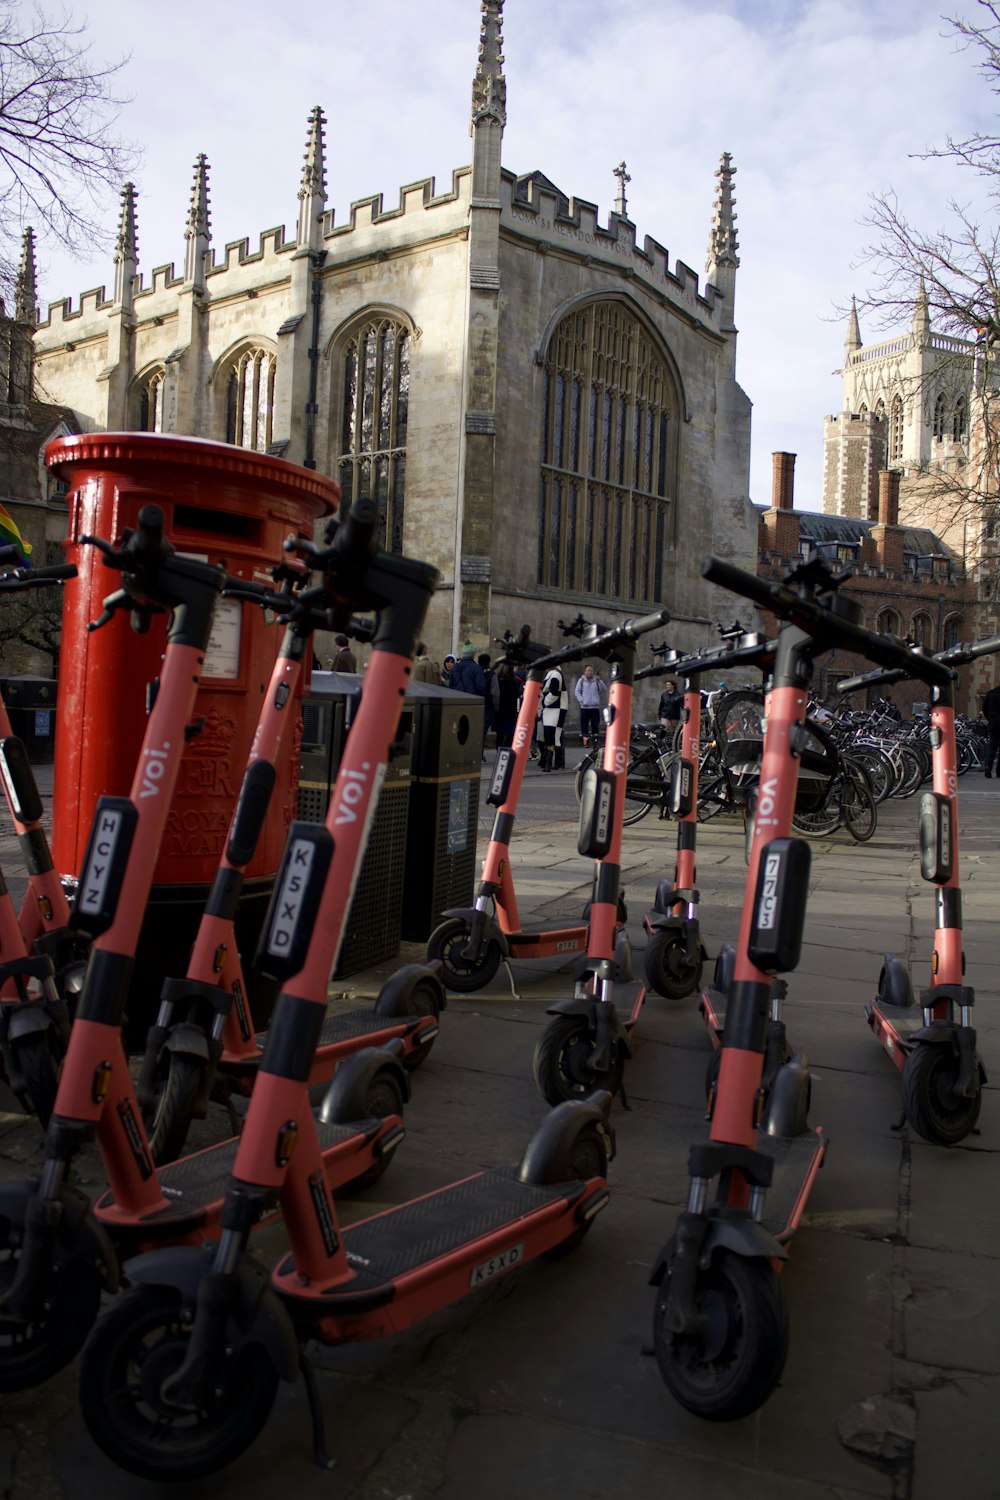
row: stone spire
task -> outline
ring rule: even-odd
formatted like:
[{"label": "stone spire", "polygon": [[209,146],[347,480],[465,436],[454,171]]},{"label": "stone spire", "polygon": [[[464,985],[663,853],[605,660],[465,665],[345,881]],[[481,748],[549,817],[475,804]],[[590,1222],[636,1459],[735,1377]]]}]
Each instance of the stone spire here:
[{"label": "stone spire", "polygon": [[119,224],[114,257],[115,269],[114,303],[130,310],[133,303],[133,279],[137,271],[138,253],[136,222],[136,191],[133,182],[126,182],[122,188]]},{"label": "stone spire", "polygon": [[918,344],[923,345],[929,343],[931,327],[928,298],[924,279],[921,275],[918,295],[915,303],[912,330],[914,341]]},{"label": "stone spire", "polygon": [[211,241],[208,193],[208,161],[203,152],[196,159],[194,180],[185,234],[186,246],[184,280],[200,287],[204,286],[204,259]]},{"label": "stone spire", "polygon": [[618,179],[618,191],[615,204],[615,212],[623,218],[627,218],[626,185],[632,180],[626,169],[626,164],[623,159],[611,172]]},{"label": "stone spire", "polygon": [[856,298],[852,293],[851,308],[845,340],[845,363],[849,355],[862,347],[862,342],[856,304]]},{"label": "stone spire", "polygon": [[299,208],[297,239],[300,248],[320,249],[321,221],[326,205],[325,143],[324,138],[325,117],[321,107],[316,105],[309,115],[309,130],[301,183],[298,194]]},{"label": "stone spire", "polygon": [[717,273],[724,267],[734,270],[740,266],[734,207],[733,179],[737,171],[732,165],[732,153],[724,152],[715,175],[718,181],[707,257],[706,272],[709,280],[718,284]]},{"label": "stone spire", "polygon": [[502,52],[502,20],[503,0],[482,0],[481,8],[482,16],[478,63],[472,90],[472,129],[487,117],[497,121],[502,129],[506,122],[506,83],[502,68],[504,59]]},{"label": "stone spire", "polygon": [[15,291],[15,321],[35,325],[37,302],[37,285],[34,246],[34,232],[32,228],[28,228],[24,231],[21,256]]}]

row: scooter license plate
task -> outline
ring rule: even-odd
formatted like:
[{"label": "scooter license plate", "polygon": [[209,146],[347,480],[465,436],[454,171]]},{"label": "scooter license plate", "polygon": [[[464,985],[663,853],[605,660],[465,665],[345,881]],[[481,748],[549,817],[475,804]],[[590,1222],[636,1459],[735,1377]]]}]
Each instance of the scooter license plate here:
[{"label": "scooter license plate", "polygon": [[524,1247],[523,1242],[497,1253],[496,1255],[474,1267],[470,1276],[470,1288],[475,1288],[519,1265],[524,1260]]}]

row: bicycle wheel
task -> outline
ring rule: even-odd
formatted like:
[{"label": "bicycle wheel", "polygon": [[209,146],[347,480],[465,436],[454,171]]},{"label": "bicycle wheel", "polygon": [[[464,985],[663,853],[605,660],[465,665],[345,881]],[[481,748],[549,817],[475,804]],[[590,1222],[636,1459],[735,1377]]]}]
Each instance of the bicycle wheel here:
[{"label": "bicycle wheel", "polygon": [[857,745],[844,752],[843,757],[846,763],[860,768],[864,773],[873,797],[877,804],[882,802],[891,794],[896,778],[892,762],[881,750],[873,746]]},{"label": "bicycle wheel", "polygon": [[875,802],[867,783],[861,779],[849,775],[845,778],[841,800],[843,821],[856,842],[865,842],[872,838],[877,826],[877,811]]},{"label": "bicycle wheel", "polygon": [[623,826],[631,826],[646,816],[654,806],[660,806],[665,798],[668,784],[663,777],[657,753],[652,746],[648,746],[631,759],[626,772]]},{"label": "bicycle wheel", "polygon": [[840,796],[835,780],[831,785],[824,800],[819,807],[806,811],[794,810],[792,818],[792,827],[794,831],[808,837],[828,836],[840,826],[841,818]]}]

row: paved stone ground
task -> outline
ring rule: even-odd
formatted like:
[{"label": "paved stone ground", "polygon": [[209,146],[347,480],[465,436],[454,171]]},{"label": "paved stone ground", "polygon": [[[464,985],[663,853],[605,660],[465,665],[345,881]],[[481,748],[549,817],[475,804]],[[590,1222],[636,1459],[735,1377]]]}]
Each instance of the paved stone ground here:
[{"label": "paved stone ground", "polygon": [[[653,1301],[648,1272],[684,1201],[688,1146],[704,1134],[703,1079],[709,1048],[694,1001],[649,1000],[627,1078],[631,1111],[616,1110],[618,1156],[611,1169],[612,1202],[579,1249],[563,1262],[539,1263],[396,1338],[319,1354],[321,1390],[336,1471],[325,1475],[312,1466],[302,1389],[283,1389],[271,1421],[249,1453],[217,1479],[185,1487],[190,1497],[273,1496],[277,1489],[344,1500],[655,1500],[671,1495],[709,1500],[939,1500],[943,1493],[979,1500],[1000,1496],[995,1430],[1000,1390],[1000,1193],[1000,1100],[988,1086],[978,1134],[951,1151],[933,1147],[895,1126],[901,1113],[898,1076],[864,1024],[861,1006],[871,996],[886,947],[910,959],[919,984],[927,980],[933,923],[932,893],[918,878],[913,801],[883,808],[873,843],[857,847],[843,834],[815,843],[807,945],[785,1009],[791,1040],[810,1055],[814,1070],[812,1121],[828,1128],[833,1141],[783,1277],[791,1314],[791,1349],[782,1385],[760,1413],[729,1426],[702,1423],[673,1403],[648,1352]],[[503,971],[485,992],[449,1001],[438,1043],[414,1082],[406,1143],[369,1201],[345,1206],[353,1219],[482,1167],[517,1157],[545,1110],[531,1081],[531,1056],[548,1000],[569,993],[565,976],[516,968],[516,998]],[[77,1412],[75,1367],[39,1390],[4,1399],[0,1411],[0,1493],[12,1500],[116,1500],[168,1492],[119,1473],[93,1448]],[[969,979],[977,988],[980,1045],[988,1070],[1000,1068],[1000,947],[995,929],[1000,870],[1000,784],[962,781],[962,845]],[[589,891],[589,871],[575,853],[575,825],[569,816],[531,829],[514,844],[515,878],[524,916],[540,924],[576,919]],[[700,831],[699,878],[708,951],[734,935],[744,873],[741,829],[718,821]],[[641,914],[673,862],[674,828],[649,818],[625,834],[624,877],[637,956],[641,963]],[[0,1119],[0,1179],[19,1179],[39,1157],[37,1128],[11,1107]],[[353,994],[373,994],[395,961],[345,983]],[[98,1187],[99,1162],[79,1164],[85,1186]]]}]

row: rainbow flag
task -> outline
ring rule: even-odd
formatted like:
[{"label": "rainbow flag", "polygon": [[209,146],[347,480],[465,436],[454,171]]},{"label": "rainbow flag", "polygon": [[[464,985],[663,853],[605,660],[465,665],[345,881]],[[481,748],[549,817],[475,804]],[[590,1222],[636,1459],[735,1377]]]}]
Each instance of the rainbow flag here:
[{"label": "rainbow flag", "polygon": [[0,503],[0,545],[14,545],[19,549],[25,564],[29,563],[33,548],[31,544],[24,540],[15,521],[5,507]]}]

